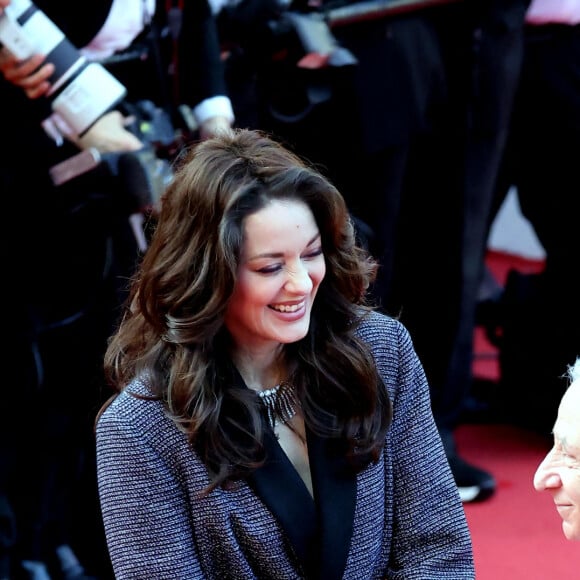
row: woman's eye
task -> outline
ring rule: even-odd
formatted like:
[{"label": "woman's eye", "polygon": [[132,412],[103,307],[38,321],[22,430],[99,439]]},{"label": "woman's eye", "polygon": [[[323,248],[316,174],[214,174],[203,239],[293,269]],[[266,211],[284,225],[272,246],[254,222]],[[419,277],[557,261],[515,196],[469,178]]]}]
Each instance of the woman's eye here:
[{"label": "woman's eye", "polygon": [[276,265],[272,265],[266,266],[257,270],[258,273],[265,274],[269,274],[278,272],[281,268],[281,264],[274,264]]},{"label": "woman's eye", "polygon": [[308,253],[305,257],[306,259],[310,259],[315,258],[321,255],[322,255],[323,251],[322,248],[318,248]]},{"label": "woman's eye", "polygon": [[[278,263],[274,264],[268,265],[257,269],[256,272],[260,274],[272,274],[276,273],[280,271],[285,267],[285,263]],[[311,260],[316,258],[323,254],[323,251],[321,247],[319,247],[301,256],[301,260]]]}]

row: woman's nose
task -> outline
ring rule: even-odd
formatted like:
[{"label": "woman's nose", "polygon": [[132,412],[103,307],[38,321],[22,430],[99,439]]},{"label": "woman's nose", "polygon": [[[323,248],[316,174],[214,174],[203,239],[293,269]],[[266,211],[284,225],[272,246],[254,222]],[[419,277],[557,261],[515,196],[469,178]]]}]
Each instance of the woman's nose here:
[{"label": "woman's nose", "polygon": [[302,265],[299,265],[289,270],[285,286],[288,291],[298,294],[306,294],[310,292],[313,286],[313,283],[307,268]]}]

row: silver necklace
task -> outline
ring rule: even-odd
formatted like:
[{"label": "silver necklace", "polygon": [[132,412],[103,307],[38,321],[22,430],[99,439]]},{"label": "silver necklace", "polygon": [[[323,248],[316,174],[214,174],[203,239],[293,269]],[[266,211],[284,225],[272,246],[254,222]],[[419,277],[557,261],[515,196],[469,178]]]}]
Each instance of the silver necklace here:
[{"label": "silver necklace", "polygon": [[266,409],[268,421],[273,430],[277,422],[286,424],[297,414],[298,401],[296,395],[295,388],[289,383],[284,381],[270,389],[258,392],[260,400]]}]

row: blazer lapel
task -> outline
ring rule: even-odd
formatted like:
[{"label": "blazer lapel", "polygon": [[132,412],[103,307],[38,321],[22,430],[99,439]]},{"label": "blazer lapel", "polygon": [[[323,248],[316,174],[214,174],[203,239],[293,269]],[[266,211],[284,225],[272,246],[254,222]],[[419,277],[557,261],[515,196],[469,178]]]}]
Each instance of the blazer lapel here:
[{"label": "blazer lapel", "polygon": [[265,464],[250,475],[248,482],[277,519],[287,535],[309,578],[318,558],[318,547],[317,543],[318,533],[317,518],[314,501],[300,477],[279,445],[274,434],[270,429],[266,429],[264,444],[266,449],[267,457]]},{"label": "blazer lapel", "polygon": [[[279,522],[289,539],[306,573],[307,578],[326,580],[341,580],[345,569],[352,535],[356,500],[356,476],[340,452],[338,443],[320,438],[307,430],[308,451],[315,498],[311,497],[305,485],[278,443],[272,430],[265,427],[264,444],[267,458],[265,464],[250,475],[248,482]],[[247,388],[240,374],[232,365],[232,377],[235,384],[242,388]]]},{"label": "blazer lapel", "polygon": [[308,578],[319,578],[325,580],[342,580],[345,569],[352,535],[356,498],[356,476],[339,453],[336,445],[308,432],[307,436],[311,471],[315,496],[315,500],[312,499],[298,474],[277,442],[273,433],[267,428],[264,442],[268,458],[264,466],[254,471],[250,477],[249,483],[281,524],[306,572]]},{"label": "blazer lapel", "polygon": [[[318,536],[317,518],[314,501],[301,479],[277,441],[274,433],[268,426],[264,416],[264,444],[266,455],[266,460],[263,466],[253,471],[248,478],[248,483],[276,518],[284,530],[305,570],[309,571],[318,554],[317,540]],[[223,367],[230,370],[232,383],[238,388],[248,389],[236,366],[230,364]]]},{"label": "blazer lapel", "polygon": [[345,570],[353,529],[356,500],[356,475],[339,452],[336,442],[325,440],[308,432],[308,443],[311,472],[320,527],[321,542],[320,549],[320,578],[326,580],[341,580]]}]

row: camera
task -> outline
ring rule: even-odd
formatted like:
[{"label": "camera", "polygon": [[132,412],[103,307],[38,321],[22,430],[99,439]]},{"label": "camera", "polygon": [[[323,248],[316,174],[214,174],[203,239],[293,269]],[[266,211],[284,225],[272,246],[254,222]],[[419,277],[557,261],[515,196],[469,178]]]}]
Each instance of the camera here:
[{"label": "camera", "polygon": [[88,61],[49,18],[29,0],[13,0],[0,15],[0,44],[19,59],[26,59],[37,53],[46,54],[46,61],[55,65],[55,71],[48,80],[52,86],[46,96],[51,102],[51,108],[63,118],[77,135],[82,135],[105,113],[116,105],[126,94],[126,88],[100,64]]}]

